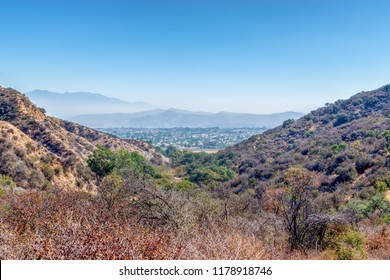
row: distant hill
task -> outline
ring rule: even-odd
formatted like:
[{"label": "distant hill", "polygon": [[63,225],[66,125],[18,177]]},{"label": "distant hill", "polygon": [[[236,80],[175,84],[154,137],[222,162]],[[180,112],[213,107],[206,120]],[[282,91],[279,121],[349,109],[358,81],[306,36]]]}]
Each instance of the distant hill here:
[{"label": "distant hill", "polygon": [[248,127],[257,127],[272,128],[283,123],[287,119],[295,119],[304,115],[302,113],[294,112],[289,112],[273,114],[247,114],[223,112],[215,113],[195,112],[173,109],[167,110],[153,110],[145,112],[126,114],[107,114],[81,115],[69,118],[70,120],[90,127],[99,128],[126,127],[143,128],[163,128],[186,127],[194,128],[207,127],[233,128]]},{"label": "distant hill", "polygon": [[43,110],[34,106],[26,96],[13,89],[0,87],[0,173],[10,176],[19,187],[45,188],[53,184],[67,188],[77,187],[82,188],[94,187],[93,175],[87,166],[86,160],[95,148],[99,145],[115,150],[124,149],[132,152],[136,151],[152,162],[162,163],[168,160],[146,143],[134,140],[122,140],[113,136],[64,120],[46,116]]},{"label": "distant hill", "polygon": [[36,90],[26,93],[26,96],[35,104],[40,107],[45,109],[48,115],[61,118],[69,118],[67,117],[83,114],[120,113],[131,113],[155,109],[154,106],[141,102],[130,103],[119,99],[109,97],[99,94],[86,92],[58,93],[52,92],[45,90]]}]

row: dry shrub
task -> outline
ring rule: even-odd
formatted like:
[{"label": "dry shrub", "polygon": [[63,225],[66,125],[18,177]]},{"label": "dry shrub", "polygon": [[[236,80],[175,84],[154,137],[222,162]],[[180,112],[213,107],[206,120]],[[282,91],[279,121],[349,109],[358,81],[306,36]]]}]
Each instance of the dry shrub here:
[{"label": "dry shrub", "polygon": [[[79,191],[30,191],[20,194],[7,194],[0,198],[0,259],[231,259],[338,259],[338,249],[330,243],[329,248],[321,252],[311,249],[304,252],[300,250],[290,251],[287,234],[283,229],[280,218],[272,213],[246,211],[247,217],[238,212],[231,216],[236,208],[233,204],[227,221],[224,217],[223,201],[215,200],[208,196],[197,193],[187,200],[176,192],[168,200],[177,215],[173,216],[178,224],[177,228],[168,225],[154,226],[139,221],[143,214],[133,200],[122,201],[109,210],[102,199],[97,196]],[[390,259],[390,234],[387,226],[383,227],[360,223],[359,232],[365,235],[365,248],[369,259]],[[334,237],[344,235],[344,229],[336,227],[328,231],[329,239],[337,241]]]},{"label": "dry shrub", "polygon": [[384,225],[374,232],[369,232],[371,233],[366,234],[366,243],[368,254],[369,259],[388,260],[390,260],[390,231],[388,227],[389,226]]},{"label": "dry shrub", "polygon": [[227,227],[223,228],[215,228],[204,231],[200,231],[181,240],[182,244],[182,253],[180,257],[182,259],[198,259],[202,260],[206,259],[227,260],[254,259],[269,259],[272,257],[265,249],[261,240],[254,235],[245,235],[239,230],[232,228]]},{"label": "dry shrub", "polygon": [[93,196],[80,192],[37,192],[20,195],[11,195],[1,201],[3,206],[1,214],[1,234],[0,259],[7,259],[176,259],[180,253],[180,246],[175,246],[171,241],[171,234],[162,230],[153,230],[145,228],[129,218],[126,212],[119,211],[123,206],[119,207],[117,211],[106,211],[104,205]]}]

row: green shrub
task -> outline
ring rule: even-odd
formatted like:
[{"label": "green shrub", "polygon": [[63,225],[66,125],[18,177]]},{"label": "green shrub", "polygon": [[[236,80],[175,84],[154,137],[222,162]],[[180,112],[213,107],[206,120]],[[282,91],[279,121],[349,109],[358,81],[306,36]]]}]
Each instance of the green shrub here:
[{"label": "green shrub", "polygon": [[374,162],[369,158],[360,158],[362,159],[358,159],[355,163],[355,167],[356,171],[360,174],[363,174],[367,169],[372,167],[373,165],[374,167]]},{"label": "green shrub", "polygon": [[289,119],[284,121],[282,126],[284,127],[282,128],[285,128],[289,126],[294,123],[294,119]]},{"label": "green shrub", "polygon": [[0,188],[0,197],[1,199],[4,195],[5,196],[6,193],[4,189]]},{"label": "green shrub", "polygon": [[334,144],[331,148],[332,150],[337,152],[342,151],[346,149],[347,145],[345,142],[343,142],[339,144]]},{"label": "green shrub", "polygon": [[378,191],[383,192],[385,192],[387,190],[387,186],[388,187],[386,182],[382,181],[377,181],[375,185],[375,187]]},{"label": "green shrub", "polygon": [[337,243],[336,247],[336,251],[338,259],[343,260],[360,260],[365,258],[367,253],[365,247],[365,236],[361,233],[357,231],[351,230],[341,237]]},{"label": "green shrub", "polygon": [[390,202],[389,202],[385,199],[384,195],[385,194],[380,192],[370,198],[370,199],[366,200],[354,199],[350,201],[347,205],[347,207],[353,210],[356,214],[359,219],[363,219],[366,218],[372,213],[376,210],[379,210],[380,212],[389,211],[390,207]]},{"label": "green shrub", "polygon": [[12,178],[6,175],[0,175],[0,188],[3,187],[12,188],[16,187],[16,183],[14,182]]},{"label": "green shrub", "polygon": [[388,92],[390,89],[390,84],[388,84],[384,86],[383,89],[384,92]]},{"label": "green shrub", "polygon": [[384,222],[388,225],[390,225],[390,213],[387,214],[383,216],[385,217],[383,218]]},{"label": "green shrub", "polygon": [[174,185],[166,178],[163,178],[159,180],[158,179],[157,184],[160,186],[164,188],[171,189],[172,189]]},{"label": "green shrub", "polygon": [[53,179],[55,172],[55,171],[49,164],[45,163],[43,163],[42,166],[42,172],[47,180],[50,181]]},{"label": "green shrub", "polygon": [[370,212],[369,205],[368,201],[362,200],[352,200],[348,202],[347,207],[351,209],[355,212],[357,217],[360,219],[364,219]]},{"label": "green shrub", "polygon": [[333,125],[335,127],[339,126],[348,122],[349,122],[349,118],[348,116],[344,114],[341,114],[337,116],[336,120]]},{"label": "green shrub", "polygon": [[41,113],[46,114],[46,110],[44,108],[38,107],[37,108]]},{"label": "green shrub", "polygon": [[388,141],[390,141],[390,130],[385,130],[382,134],[384,138]]},{"label": "green shrub", "polygon": [[80,166],[78,169],[78,175],[82,177],[84,181],[89,181],[93,180],[93,174],[91,170],[88,166]]},{"label": "green shrub", "polygon": [[63,174],[63,169],[62,165],[56,165],[54,168],[55,173],[57,176],[61,174],[62,172]]},{"label": "green shrub", "polygon": [[365,136],[368,137],[374,137],[374,139],[377,135],[377,131],[375,130],[368,130],[365,132]]},{"label": "green shrub", "polygon": [[181,181],[177,183],[177,188],[183,190],[187,190],[193,188],[194,184],[191,182],[185,179],[181,180]]},{"label": "green shrub", "polygon": [[50,181],[46,180],[44,180],[41,187],[42,190],[49,190],[51,187],[52,186]]},{"label": "green shrub", "polygon": [[76,178],[76,186],[81,189],[82,187],[83,189],[84,184],[82,180],[78,178]]}]

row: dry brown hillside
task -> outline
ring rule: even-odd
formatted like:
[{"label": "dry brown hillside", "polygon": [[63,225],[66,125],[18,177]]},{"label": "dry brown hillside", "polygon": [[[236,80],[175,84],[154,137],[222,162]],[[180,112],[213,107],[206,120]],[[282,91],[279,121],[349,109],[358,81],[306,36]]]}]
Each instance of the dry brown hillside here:
[{"label": "dry brown hillside", "polygon": [[46,116],[44,110],[33,105],[28,98],[21,93],[13,89],[0,87],[0,174],[9,175],[20,187],[34,187],[45,188],[53,184],[63,186],[92,188],[92,174],[86,166],[86,159],[98,145],[104,146],[113,150],[125,149],[131,152],[138,152],[153,163],[161,164],[168,160],[146,143],[139,141],[126,141],[115,137],[77,124]]}]

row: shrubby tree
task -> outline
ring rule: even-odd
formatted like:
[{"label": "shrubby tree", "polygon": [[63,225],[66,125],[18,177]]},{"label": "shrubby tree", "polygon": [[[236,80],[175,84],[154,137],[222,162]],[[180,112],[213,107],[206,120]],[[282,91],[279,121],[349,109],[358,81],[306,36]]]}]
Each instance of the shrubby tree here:
[{"label": "shrubby tree", "polygon": [[171,158],[172,157],[178,152],[178,149],[171,145],[169,145],[165,151],[165,154],[169,157]]},{"label": "shrubby tree", "polygon": [[106,205],[108,210],[111,210],[116,202],[119,200],[124,199],[128,193],[128,190],[124,187],[122,179],[118,174],[114,172],[108,175],[103,179],[99,189],[100,194]]},{"label": "shrubby tree", "polygon": [[[98,147],[89,158],[88,163],[90,167],[100,178],[98,189],[100,197],[105,203],[108,210],[113,211],[128,211],[117,206],[120,205],[129,205],[125,203],[129,203],[136,209],[139,216],[139,220],[154,226],[166,225],[167,224],[177,227],[174,217],[175,209],[172,205],[170,198],[172,191],[156,187],[151,180],[155,172],[152,166],[149,165],[144,157],[137,152],[131,153],[122,149],[116,153],[109,150],[103,147]],[[187,184],[182,187],[188,187]]]},{"label": "shrubby tree", "polygon": [[345,114],[339,114],[336,119],[336,120],[333,125],[335,127],[339,126],[348,122],[349,122],[349,117]]},{"label": "shrubby tree", "polygon": [[99,177],[103,177],[107,175],[113,171],[115,167],[116,161],[116,156],[114,152],[108,149],[98,145],[97,149],[95,149],[90,157],[87,162],[92,171],[96,173]]},{"label": "shrubby tree", "polygon": [[284,182],[286,187],[285,192],[280,199],[283,219],[285,227],[289,234],[289,242],[292,250],[302,246],[303,246],[309,227],[308,220],[311,213],[312,215],[311,192],[313,188],[314,179],[311,173],[301,168],[291,168],[285,173]]},{"label": "shrubby tree", "polygon": [[289,242],[291,250],[299,248],[304,250],[313,247],[322,246],[328,229],[333,225],[341,225],[345,223],[342,216],[331,216],[321,212],[315,204],[315,198],[317,194],[318,181],[315,174],[303,168],[289,168],[284,176],[285,191],[279,197],[284,226],[288,233],[289,237]]}]

